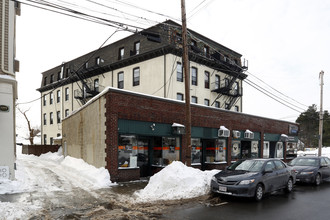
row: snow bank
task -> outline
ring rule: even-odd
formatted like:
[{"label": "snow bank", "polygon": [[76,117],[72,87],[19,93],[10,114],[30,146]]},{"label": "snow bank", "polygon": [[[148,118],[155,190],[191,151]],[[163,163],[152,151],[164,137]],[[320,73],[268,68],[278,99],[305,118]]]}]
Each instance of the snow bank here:
[{"label": "snow bank", "polygon": [[87,180],[92,183],[93,183],[94,187],[99,188],[104,188],[113,185],[110,180],[110,175],[108,171],[103,167],[99,168],[95,168],[94,166],[87,164],[84,160],[75,158],[68,156],[61,162],[62,166],[67,168],[71,170],[72,172],[79,173],[79,176],[81,176],[86,180]]},{"label": "snow bank", "polygon": [[[299,156],[317,156],[318,154],[318,149],[314,149],[316,150],[300,151],[298,151],[297,154]],[[322,151],[322,156],[325,156],[330,158],[330,147],[323,147],[321,153]]]},{"label": "snow bank", "polygon": [[4,202],[0,202],[0,219],[12,220],[21,219],[29,219],[29,215],[31,214],[35,214],[37,212],[41,210],[41,208],[31,204],[23,204]]},{"label": "snow bank", "polygon": [[157,200],[165,200],[186,199],[201,196],[207,194],[210,190],[210,185],[211,179],[213,175],[219,172],[219,170],[206,171],[202,171],[194,168],[185,166],[182,162],[175,161],[151,177],[149,182],[147,186],[143,189],[138,191],[134,194],[138,202],[152,201]]}]

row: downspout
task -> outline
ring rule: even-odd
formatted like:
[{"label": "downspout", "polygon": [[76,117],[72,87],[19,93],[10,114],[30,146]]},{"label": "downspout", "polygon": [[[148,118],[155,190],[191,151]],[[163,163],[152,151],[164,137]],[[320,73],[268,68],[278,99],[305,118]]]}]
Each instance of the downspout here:
[{"label": "downspout", "polygon": [[4,69],[4,63],[5,55],[4,57],[5,45],[5,28],[6,12],[6,8],[5,3],[6,5],[6,0],[4,0],[2,5],[2,36],[1,41],[2,45],[2,49],[1,66],[1,70],[5,73],[14,77],[15,77],[15,74],[8,71]]},{"label": "downspout", "polygon": [[164,54],[164,98],[166,98],[166,54]]}]

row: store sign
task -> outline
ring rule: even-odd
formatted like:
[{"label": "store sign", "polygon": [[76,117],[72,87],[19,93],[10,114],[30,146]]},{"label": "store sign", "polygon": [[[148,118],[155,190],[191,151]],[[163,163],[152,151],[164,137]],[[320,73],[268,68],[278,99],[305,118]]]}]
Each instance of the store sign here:
[{"label": "store sign", "polygon": [[9,112],[9,106],[4,105],[0,105],[0,112]]},{"label": "store sign", "polygon": [[294,125],[289,125],[289,134],[292,135],[297,135],[298,133],[298,126]]}]

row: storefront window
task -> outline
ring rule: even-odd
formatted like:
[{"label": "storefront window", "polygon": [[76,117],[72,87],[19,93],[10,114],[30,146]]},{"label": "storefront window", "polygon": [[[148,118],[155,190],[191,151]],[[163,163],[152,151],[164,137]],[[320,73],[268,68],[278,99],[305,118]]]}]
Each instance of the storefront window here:
[{"label": "storefront window", "polygon": [[275,152],[276,158],[283,158],[283,142],[278,142],[277,141],[276,146]]},{"label": "storefront window", "polygon": [[171,137],[163,137],[161,138],[155,138],[154,152],[153,155],[153,165],[164,166],[168,165],[174,161],[179,161],[180,159],[180,140],[179,138]]},{"label": "storefront window", "polygon": [[215,162],[225,162],[226,160],[226,140],[222,139],[217,139],[216,142],[216,147],[215,151],[216,149],[215,156]]},{"label": "storefront window", "polygon": [[201,153],[202,145],[201,140],[198,138],[192,138],[191,141],[192,149],[192,153],[191,151],[192,155],[191,162],[193,164],[200,164],[201,162],[201,155],[202,151]]},{"label": "storefront window", "polygon": [[232,144],[231,156],[232,160],[235,160],[240,159],[241,145],[242,144],[238,141],[233,141]]},{"label": "storefront window", "polygon": [[259,152],[258,141],[251,141],[251,158],[258,158],[259,156]]},{"label": "storefront window", "polygon": [[263,158],[269,158],[270,147],[270,143],[267,141],[268,142],[264,142],[263,153]]},{"label": "storefront window", "polygon": [[118,166],[121,167],[137,167],[137,156],[138,152],[137,143],[136,137],[133,135],[120,135],[118,145]]}]

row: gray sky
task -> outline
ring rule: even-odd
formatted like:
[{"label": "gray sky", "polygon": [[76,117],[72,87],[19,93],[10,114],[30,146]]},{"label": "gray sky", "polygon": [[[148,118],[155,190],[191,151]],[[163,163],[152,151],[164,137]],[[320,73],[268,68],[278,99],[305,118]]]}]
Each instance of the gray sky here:
[{"label": "gray sky", "polygon": [[[309,105],[316,104],[319,108],[320,100],[319,71],[324,70],[324,110],[330,110],[329,87],[330,59],[330,1],[320,0],[212,0],[186,0],[188,23],[189,28],[243,55],[249,62],[248,79],[300,108],[293,107],[300,111],[306,110]],[[22,16],[17,17],[17,58],[20,62],[20,71],[17,75],[19,103],[30,101],[40,97],[40,93],[35,90],[41,86],[41,72],[44,71],[96,49],[114,32],[114,28],[62,15],[29,6],[22,4]],[[146,28],[156,24],[152,21],[163,22],[167,18],[122,4],[115,0],[99,0],[98,2],[108,5],[108,9],[82,0],[64,0],[72,3],[79,2],[80,8],[83,3],[87,8],[104,12],[101,16]],[[300,113],[289,108],[277,102],[245,83],[244,82],[243,101],[243,112],[250,114],[291,121],[295,121]],[[164,1],[146,0],[135,1],[131,0],[122,0],[121,2],[131,3],[145,9],[165,14],[174,18],[181,19],[180,0],[168,0]],[[33,125],[40,124],[40,100],[20,107],[24,109],[30,108],[28,113]],[[107,43],[113,42],[131,33],[118,32]],[[136,15],[137,17],[112,10],[110,7]],[[17,123],[20,128],[25,123],[20,116]],[[109,14],[117,16],[109,18]]]}]

